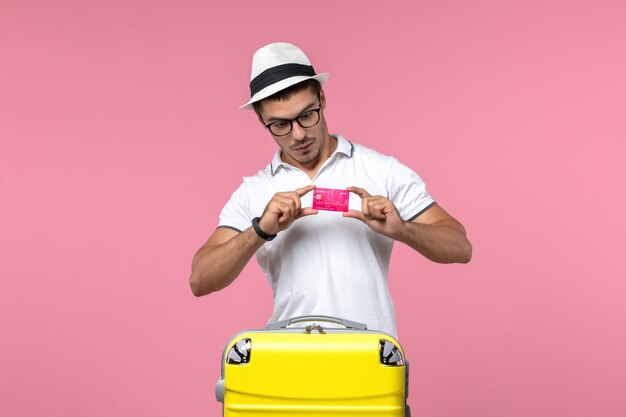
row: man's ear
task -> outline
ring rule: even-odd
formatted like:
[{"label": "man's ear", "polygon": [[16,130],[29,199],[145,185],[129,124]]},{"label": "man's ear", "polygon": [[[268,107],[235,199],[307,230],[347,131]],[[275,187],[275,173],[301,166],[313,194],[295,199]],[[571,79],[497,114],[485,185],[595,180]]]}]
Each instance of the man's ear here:
[{"label": "man's ear", "polygon": [[320,94],[319,97],[320,101],[320,105],[322,109],[323,110],[324,110],[326,106],[326,102],[325,95],[323,90],[324,89],[320,90]]}]

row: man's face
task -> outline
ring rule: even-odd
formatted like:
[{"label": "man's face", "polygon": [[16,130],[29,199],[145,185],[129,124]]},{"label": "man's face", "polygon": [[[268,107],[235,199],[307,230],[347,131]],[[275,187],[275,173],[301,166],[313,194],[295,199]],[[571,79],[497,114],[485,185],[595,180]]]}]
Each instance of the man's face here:
[{"label": "man's face", "polygon": [[[297,167],[311,168],[316,166],[329,144],[328,135],[326,124],[322,111],[319,111],[320,121],[312,127],[302,128],[295,119],[292,123],[292,129],[290,133],[284,136],[272,135],[278,145],[282,150],[282,157],[283,161]],[[318,98],[308,88],[293,94],[289,99],[282,101],[268,100],[264,101],[259,115],[264,126],[279,121],[292,120],[312,110],[325,108],[325,99],[323,90]]]}]

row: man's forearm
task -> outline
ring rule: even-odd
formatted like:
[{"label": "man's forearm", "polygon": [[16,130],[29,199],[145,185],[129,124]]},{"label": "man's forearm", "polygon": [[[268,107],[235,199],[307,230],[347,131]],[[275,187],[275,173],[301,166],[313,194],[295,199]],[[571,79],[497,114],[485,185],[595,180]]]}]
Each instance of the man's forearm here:
[{"label": "man's forearm", "polygon": [[260,239],[251,227],[220,245],[204,247],[197,252],[192,262],[192,271],[190,279],[190,285],[195,296],[202,296],[220,290],[231,284],[243,269],[254,254],[266,241]]},{"label": "man's forearm", "polygon": [[440,263],[466,263],[470,261],[472,256],[472,247],[461,224],[453,220],[444,220],[431,224],[425,224],[414,222],[404,222],[403,233],[395,239],[408,245],[430,260]]}]

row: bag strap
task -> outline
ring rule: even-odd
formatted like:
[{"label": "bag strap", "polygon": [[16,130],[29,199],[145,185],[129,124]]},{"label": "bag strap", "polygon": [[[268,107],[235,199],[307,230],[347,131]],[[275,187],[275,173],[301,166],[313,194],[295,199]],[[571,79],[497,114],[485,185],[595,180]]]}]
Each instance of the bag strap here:
[{"label": "bag strap", "polygon": [[330,316],[318,315],[309,315],[307,316],[301,316],[292,318],[287,320],[272,322],[268,323],[266,327],[267,330],[277,330],[285,328],[293,324],[304,322],[327,322],[341,325],[348,329],[363,330],[367,330],[367,324],[356,322],[340,318]]}]

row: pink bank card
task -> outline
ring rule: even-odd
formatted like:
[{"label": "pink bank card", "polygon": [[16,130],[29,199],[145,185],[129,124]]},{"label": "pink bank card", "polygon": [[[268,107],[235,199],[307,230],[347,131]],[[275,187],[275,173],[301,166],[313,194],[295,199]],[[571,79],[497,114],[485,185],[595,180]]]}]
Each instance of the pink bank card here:
[{"label": "pink bank card", "polygon": [[325,188],[315,188],[313,196],[313,204],[312,208],[317,210],[340,211],[344,212],[348,211],[349,197],[350,192],[346,190]]}]

